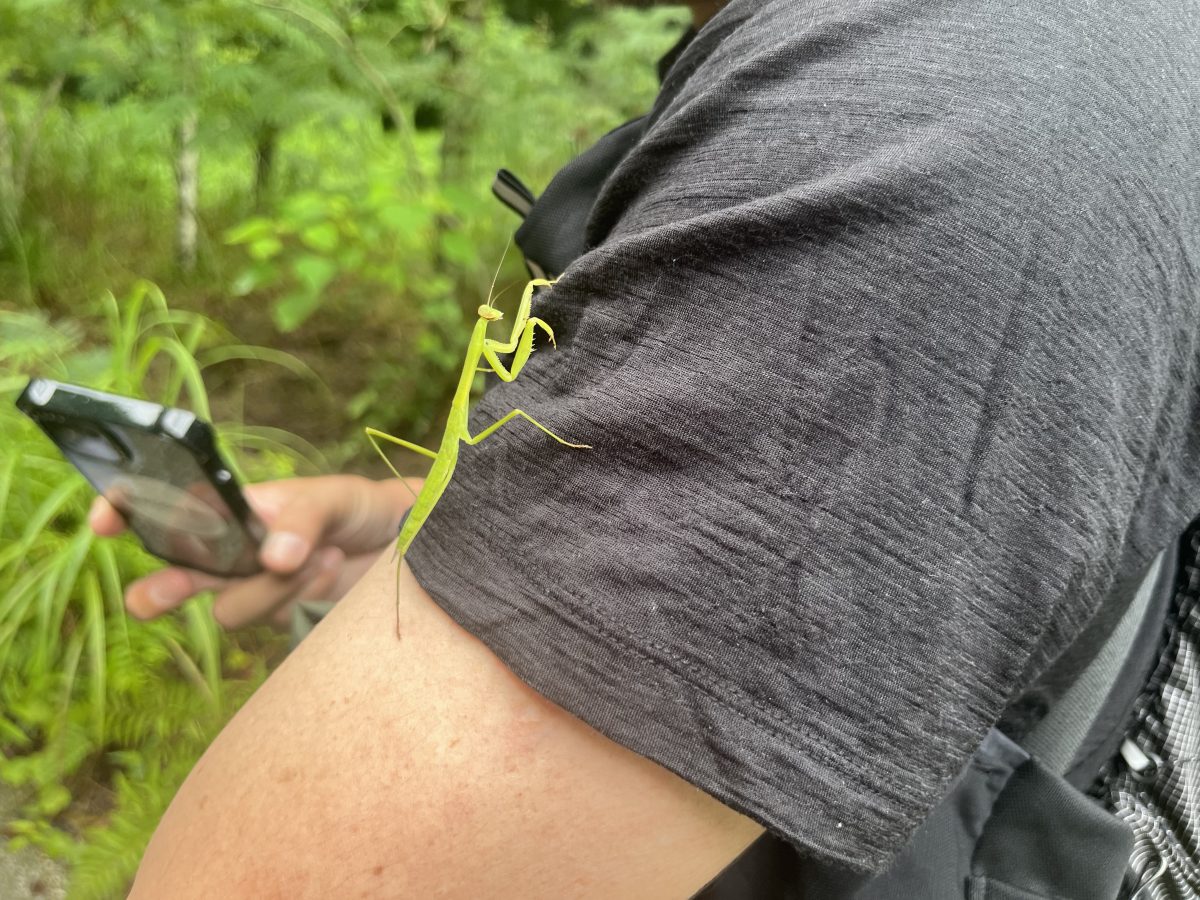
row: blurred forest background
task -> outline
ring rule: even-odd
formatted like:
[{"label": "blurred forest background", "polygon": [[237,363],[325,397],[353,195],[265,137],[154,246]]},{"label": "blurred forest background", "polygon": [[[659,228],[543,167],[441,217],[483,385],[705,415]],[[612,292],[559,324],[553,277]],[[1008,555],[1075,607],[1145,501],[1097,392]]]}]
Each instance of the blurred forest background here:
[{"label": "blurred forest background", "polygon": [[[58,859],[71,897],[121,897],[158,816],[207,742],[286,651],[286,641],[264,629],[222,634],[202,601],[154,623],[133,622],[122,613],[122,585],[156,565],[132,540],[94,541],[84,520],[92,492],[11,402],[33,373],[187,406],[215,421],[243,477],[252,480],[336,470],[384,476],[361,434],[365,423],[427,444],[438,431],[477,305],[485,298],[517,219],[489,195],[493,173],[505,165],[540,192],[556,169],[606,131],[647,109],[658,86],[654,63],[677,39],[688,19],[682,8],[637,9],[583,0],[0,0],[0,554],[0,821],[9,861],[24,854]],[[0,897],[61,894],[52,869],[8,870],[0,858]],[[500,285],[524,280],[514,251],[500,275]]]}]

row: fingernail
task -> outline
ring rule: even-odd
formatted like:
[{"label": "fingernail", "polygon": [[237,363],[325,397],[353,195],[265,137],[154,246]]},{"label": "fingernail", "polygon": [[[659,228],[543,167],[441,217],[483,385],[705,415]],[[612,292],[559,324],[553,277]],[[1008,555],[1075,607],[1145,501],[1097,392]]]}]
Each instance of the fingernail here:
[{"label": "fingernail", "polygon": [[309,550],[309,542],[294,533],[280,532],[270,535],[264,545],[262,554],[265,561],[278,566],[287,567],[296,567],[307,557]]},{"label": "fingernail", "polygon": [[151,585],[146,589],[147,596],[150,602],[158,609],[170,609],[174,604],[173,597],[165,591],[163,587],[158,585]]},{"label": "fingernail", "polygon": [[343,559],[343,555],[340,549],[331,547],[322,551],[319,558],[319,568],[323,571],[327,571],[336,568]]}]

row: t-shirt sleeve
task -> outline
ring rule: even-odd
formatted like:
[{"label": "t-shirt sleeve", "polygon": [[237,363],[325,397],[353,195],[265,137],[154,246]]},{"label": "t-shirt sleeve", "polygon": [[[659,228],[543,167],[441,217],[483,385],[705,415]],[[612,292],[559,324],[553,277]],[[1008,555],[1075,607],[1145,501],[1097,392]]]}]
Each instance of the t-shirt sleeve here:
[{"label": "t-shirt sleeve", "polygon": [[1078,8],[1056,12],[1032,2],[989,12],[986,4],[732,2],[675,63],[641,141],[609,178],[589,224],[593,247],[536,299],[534,312],[555,326],[558,349],[542,344],[515,382],[493,387],[471,416],[475,433],[516,408],[583,449],[565,448],[519,418],[461,454],[454,479],[407,556],[428,592],[535,689],[620,743],[662,764],[825,862],[876,871],[905,843],[1009,702],[1076,637],[1122,570],[1142,566],[1186,519],[1196,474],[1163,480],[1167,465],[1196,451],[1184,419],[1145,417],[1174,403],[1195,304],[1145,274],[1154,248],[1169,247],[1179,226],[1128,192],[1146,152],[1112,124],[1114,104],[1143,102],[1118,84],[1083,104],[1066,66],[1104,64],[1108,21],[1091,22],[1095,39],[1079,44]]}]

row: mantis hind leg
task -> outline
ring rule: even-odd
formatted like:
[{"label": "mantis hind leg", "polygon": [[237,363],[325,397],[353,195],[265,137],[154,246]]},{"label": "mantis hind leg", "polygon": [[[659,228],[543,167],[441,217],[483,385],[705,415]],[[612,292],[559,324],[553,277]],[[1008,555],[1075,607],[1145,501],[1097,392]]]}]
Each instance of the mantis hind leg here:
[{"label": "mantis hind leg", "polygon": [[[366,427],[365,432],[371,444],[392,473],[403,482],[407,488],[408,483],[394,466],[379,444],[378,440],[384,440],[405,448],[422,455],[436,460],[439,457],[437,453],[419,445],[391,435],[371,427]],[[409,488],[410,493],[415,493]]]},{"label": "mantis hind leg", "polygon": [[516,417],[521,417],[527,420],[553,439],[566,446],[581,449],[592,449],[590,445],[572,443],[560,437],[520,409],[515,409],[485,429],[475,436],[467,435],[463,438],[464,443],[474,445],[479,443]]}]

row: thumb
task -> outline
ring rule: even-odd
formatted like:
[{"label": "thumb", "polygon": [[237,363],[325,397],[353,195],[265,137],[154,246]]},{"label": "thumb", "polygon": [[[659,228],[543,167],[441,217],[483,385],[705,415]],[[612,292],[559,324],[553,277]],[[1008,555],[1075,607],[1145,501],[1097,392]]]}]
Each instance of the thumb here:
[{"label": "thumb", "polygon": [[261,517],[268,525],[268,531],[259,555],[260,560],[266,569],[283,574],[295,573],[303,566],[330,526],[330,519],[338,510],[329,508],[326,501],[332,499],[323,491],[320,496],[314,496],[314,485],[304,485],[293,482],[295,493],[278,501],[274,509],[266,510],[261,503],[253,504],[265,514]]},{"label": "thumb", "polygon": [[264,510],[269,532],[259,556],[263,566],[282,575],[298,570],[317,547],[323,544],[337,546],[349,555],[376,549],[394,537],[399,514],[380,485],[360,476],[334,475],[277,482],[272,497],[264,496],[255,506],[275,505],[276,511]]}]

